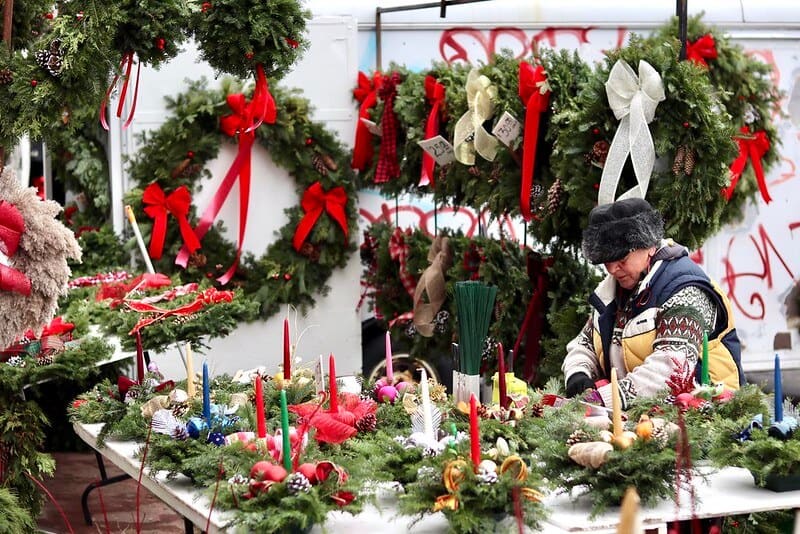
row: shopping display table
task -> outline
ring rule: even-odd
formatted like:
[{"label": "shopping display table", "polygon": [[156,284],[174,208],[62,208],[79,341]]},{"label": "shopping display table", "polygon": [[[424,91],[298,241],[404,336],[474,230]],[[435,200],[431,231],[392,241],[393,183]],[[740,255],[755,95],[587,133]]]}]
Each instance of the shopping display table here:
[{"label": "shopping display table", "polygon": [[[743,469],[730,467],[717,471],[706,468],[701,469],[707,476],[693,476],[696,499],[695,514],[701,518],[719,517],[785,509],[800,509],[800,490],[778,493],[756,487],[749,472]],[[389,492],[381,492],[377,500],[377,507],[370,505],[356,516],[343,512],[332,512],[323,526],[315,526],[312,533],[359,532],[438,534],[447,532],[448,523],[442,514],[432,514],[412,525],[409,517],[396,514],[396,497]],[[185,519],[187,533],[196,528],[210,533],[224,532],[231,517],[217,510],[210,511],[210,501],[195,488],[183,474],[169,480],[162,472],[151,477],[145,472],[141,480],[144,487]],[[547,496],[545,500],[550,515],[540,531],[549,534],[561,534],[570,532],[603,534],[615,533],[619,518],[619,508],[613,508],[590,520],[591,500],[589,495],[572,495],[555,493]],[[141,464],[136,455],[141,444],[127,441],[107,440],[102,448],[96,442],[102,424],[75,424],[74,429],[77,435],[98,453],[101,478],[105,478],[101,457],[115,465],[125,473],[124,478],[138,479]],[[692,512],[689,495],[683,492],[679,509],[673,501],[664,501],[653,507],[641,509],[640,516],[647,531],[666,533],[667,521],[691,519]],[[800,515],[798,515],[796,532],[800,532]],[[90,485],[83,497],[92,490]]]}]

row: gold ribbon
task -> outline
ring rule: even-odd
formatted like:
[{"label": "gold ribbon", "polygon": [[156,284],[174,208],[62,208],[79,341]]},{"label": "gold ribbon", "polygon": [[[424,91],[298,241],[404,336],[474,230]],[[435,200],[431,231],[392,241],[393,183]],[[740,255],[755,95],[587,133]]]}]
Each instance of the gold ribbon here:
[{"label": "gold ribbon", "polygon": [[[413,322],[418,332],[425,337],[432,337],[434,330],[434,318],[444,303],[446,295],[445,273],[452,264],[452,252],[448,238],[439,235],[434,238],[428,253],[429,266],[422,274],[416,286],[413,298]],[[427,303],[423,299],[423,294],[427,294]]]},{"label": "gold ribbon", "polygon": [[629,154],[638,184],[617,198],[645,198],[655,161],[655,152],[654,143],[648,125],[653,119],[658,104],[665,99],[664,85],[660,75],[648,62],[640,59],[638,76],[624,60],[618,60],[612,68],[605,86],[610,107],[620,123],[611,144],[602,173],[598,196],[598,205],[614,202],[617,188],[623,168]]},{"label": "gold ribbon", "polygon": [[487,161],[494,161],[500,142],[484,128],[483,123],[494,115],[495,102],[498,94],[496,86],[484,75],[479,74],[478,69],[474,68],[468,74],[466,85],[468,111],[463,114],[456,124],[454,134],[454,150],[456,160],[465,165],[474,165],[476,152]]},{"label": "gold ribbon", "polygon": [[468,468],[466,461],[460,459],[449,462],[445,467],[443,473],[443,481],[448,494],[437,497],[433,506],[433,511],[437,512],[444,509],[457,510],[459,505],[458,497],[454,494],[458,489],[461,483],[465,478],[465,473]]}]

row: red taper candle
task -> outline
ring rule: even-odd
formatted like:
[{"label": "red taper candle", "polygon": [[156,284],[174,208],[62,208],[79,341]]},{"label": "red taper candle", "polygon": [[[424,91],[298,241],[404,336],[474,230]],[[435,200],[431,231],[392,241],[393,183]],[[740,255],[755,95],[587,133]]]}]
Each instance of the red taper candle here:
[{"label": "red taper candle", "polygon": [[338,403],[335,364],[335,359],[333,354],[331,353],[329,357],[329,390],[330,400],[329,411],[333,413],[338,413]]},{"label": "red taper candle", "polygon": [[474,465],[476,471],[481,459],[480,446],[479,426],[477,409],[478,405],[478,400],[473,392],[470,397],[470,431],[471,453],[471,459]]},{"label": "red taper candle", "polygon": [[291,380],[291,361],[289,331],[289,326],[288,319],[284,319],[283,353],[283,375],[285,380]]},{"label": "red taper candle", "polygon": [[257,438],[266,438],[266,429],[265,410],[263,396],[263,383],[260,375],[256,375],[254,388],[255,390],[255,402],[257,426]]},{"label": "red taper candle", "polygon": [[141,335],[141,331],[137,329],[136,334],[136,357],[137,375],[137,379],[140,385],[144,383],[145,368],[144,359],[144,354]]}]

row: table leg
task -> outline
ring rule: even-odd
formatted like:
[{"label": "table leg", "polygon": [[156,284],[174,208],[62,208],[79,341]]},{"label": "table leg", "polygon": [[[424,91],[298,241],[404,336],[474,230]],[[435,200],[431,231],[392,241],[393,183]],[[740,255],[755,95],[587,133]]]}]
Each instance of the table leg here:
[{"label": "table leg", "polygon": [[101,478],[88,484],[83,493],[81,499],[81,504],[84,517],[85,523],[90,526],[93,524],[91,512],[89,511],[88,504],[88,499],[89,495],[93,489],[105,486],[126,480],[131,477],[127,474],[123,474],[112,477],[108,477],[106,472],[102,455],[99,452],[95,451],[99,472]]}]

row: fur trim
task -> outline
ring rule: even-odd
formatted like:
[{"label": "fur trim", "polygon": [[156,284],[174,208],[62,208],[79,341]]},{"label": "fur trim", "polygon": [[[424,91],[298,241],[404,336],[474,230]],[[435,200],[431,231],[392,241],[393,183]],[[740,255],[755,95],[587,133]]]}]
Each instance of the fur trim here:
[{"label": "fur trim", "polygon": [[651,207],[649,203],[643,199],[631,198],[595,207],[590,213],[588,226],[583,233],[582,251],[587,260],[593,264],[609,263],[623,258],[632,251],[659,245],[664,235],[663,221],[659,213]]}]

